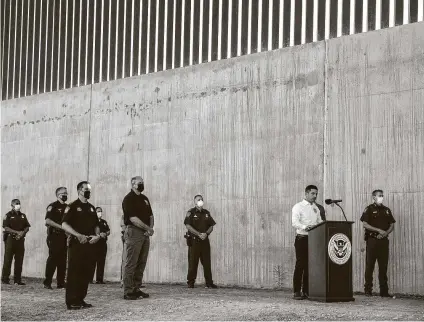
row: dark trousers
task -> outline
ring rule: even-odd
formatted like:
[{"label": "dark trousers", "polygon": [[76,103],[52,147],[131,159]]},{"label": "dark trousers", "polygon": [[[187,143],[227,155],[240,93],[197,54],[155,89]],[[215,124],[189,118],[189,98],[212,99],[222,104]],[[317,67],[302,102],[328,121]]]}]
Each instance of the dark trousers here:
[{"label": "dark trousers", "polygon": [[65,282],[66,265],[67,255],[66,235],[62,233],[52,233],[47,239],[47,243],[49,250],[49,255],[47,259],[44,284],[47,285],[51,285],[54,273],[57,268],[57,273],[56,277],[57,281],[57,286],[64,286]]},{"label": "dark trousers", "polygon": [[379,276],[380,294],[384,294],[388,293],[388,283],[387,272],[389,253],[389,240],[386,238],[380,239],[369,237],[367,241],[366,252],[366,259],[365,282],[365,292],[372,292],[373,282],[373,274],[376,260],[378,262],[379,272]]},{"label": "dark trousers", "polygon": [[69,305],[75,304],[76,305],[81,304],[87,293],[90,280],[92,276],[92,268],[94,264],[94,246],[88,243],[82,244],[75,240],[72,240],[69,247],[69,256],[68,271],[66,287],[66,304]]},{"label": "dark trousers", "polygon": [[99,282],[103,282],[104,277],[104,273],[105,263],[107,252],[107,244],[105,240],[99,240],[95,245],[94,243],[95,253],[95,262],[93,268],[92,279],[94,279],[94,272],[96,269],[96,281]]},{"label": "dark trousers", "polygon": [[150,245],[150,241],[149,236],[145,236],[144,231],[134,226],[128,225],[124,233],[125,243],[124,266],[123,272],[124,292],[125,295],[132,294],[137,291],[141,287],[143,276],[147,261]]},{"label": "dark trousers", "polygon": [[302,237],[298,235],[296,237],[294,246],[295,246],[296,261],[293,279],[293,284],[294,292],[300,292],[302,288],[304,293],[309,294],[308,281],[308,236]]},{"label": "dark trousers", "polygon": [[212,274],[211,269],[211,257],[210,244],[209,239],[202,240],[196,239],[193,239],[192,246],[189,247],[189,265],[187,279],[188,284],[194,284],[197,276],[198,265],[199,259],[203,267],[204,273],[204,277],[207,285],[213,284]]},{"label": "dark trousers", "polygon": [[5,245],[4,262],[3,260],[2,278],[1,276],[2,281],[9,281],[11,271],[11,267],[13,259],[15,260],[14,267],[14,283],[21,282],[22,267],[24,256],[25,251],[24,242],[24,238],[19,240],[15,240],[10,234],[6,240]]}]

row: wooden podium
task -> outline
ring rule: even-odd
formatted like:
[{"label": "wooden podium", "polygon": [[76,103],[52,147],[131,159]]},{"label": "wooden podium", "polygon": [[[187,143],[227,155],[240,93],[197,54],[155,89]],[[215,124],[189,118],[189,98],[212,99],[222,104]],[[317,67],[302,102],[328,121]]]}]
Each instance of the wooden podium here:
[{"label": "wooden podium", "polygon": [[353,294],[352,271],[352,222],[346,221],[325,221],[314,227],[309,233],[308,243],[309,277],[309,299],[317,301],[330,302],[341,302],[354,301]]}]

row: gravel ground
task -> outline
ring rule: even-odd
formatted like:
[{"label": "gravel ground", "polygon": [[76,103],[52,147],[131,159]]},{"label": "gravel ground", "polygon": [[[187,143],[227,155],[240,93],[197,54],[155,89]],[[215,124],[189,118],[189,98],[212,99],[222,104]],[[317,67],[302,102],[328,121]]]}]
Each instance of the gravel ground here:
[{"label": "gravel ground", "polygon": [[226,288],[212,289],[206,289],[200,285],[193,289],[189,289],[182,285],[147,285],[145,290],[152,296],[148,299],[140,299],[136,301],[129,301],[123,300],[123,291],[118,283],[109,283],[105,285],[90,285],[86,301],[94,305],[93,308],[75,311],[67,311],[64,301],[65,291],[56,289],[48,290],[42,288],[41,280],[27,280],[27,286],[2,285],[1,294],[1,320],[158,320],[420,320],[424,321],[424,299],[414,298],[383,299],[377,296],[370,298],[359,295],[355,296],[355,302],[345,303],[323,303],[308,301],[293,301],[291,292],[278,290],[263,290]]}]

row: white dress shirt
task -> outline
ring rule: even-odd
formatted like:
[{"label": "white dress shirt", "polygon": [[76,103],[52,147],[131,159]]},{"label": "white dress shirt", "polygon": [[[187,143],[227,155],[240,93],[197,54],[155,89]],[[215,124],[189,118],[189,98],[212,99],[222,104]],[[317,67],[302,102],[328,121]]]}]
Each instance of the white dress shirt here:
[{"label": "white dress shirt", "polygon": [[322,221],[319,209],[314,202],[312,204],[305,200],[304,200],[294,205],[292,209],[292,226],[296,229],[296,233],[302,235],[308,235],[308,232],[304,229],[309,225],[314,225],[318,224]]}]

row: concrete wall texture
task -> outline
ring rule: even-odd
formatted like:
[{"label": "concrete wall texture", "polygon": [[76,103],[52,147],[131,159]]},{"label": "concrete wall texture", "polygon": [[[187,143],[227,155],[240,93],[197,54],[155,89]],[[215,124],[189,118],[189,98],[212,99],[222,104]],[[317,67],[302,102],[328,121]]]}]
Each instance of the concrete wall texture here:
[{"label": "concrete wall texture", "polygon": [[[92,203],[105,209],[105,218],[112,228],[105,276],[110,280],[119,280],[121,249],[119,221],[122,213],[121,201],[130,188],[130,177],[140,174],[145,178],[146,195],[150,198],[156,219],[156,232],[153,238],[145,278],[147,282],[185,282],[187,267],[187,249],[185,245],[183,220],[195,194],[201,193],[217,224],[211,239],[214,280],[219,284],[255,287],[291,286],[295,258],[293,245],[295,232],[291,225],[291,207],[302,198],[306,184],[317,184],[320,189],[320,199],[342,197],[348,219],[353,220],[353,258],[354,290],[362,290],[365,259],[359,248],[361,233],[360,215],[371,201],[370,192],[377,187],[385,190],[386,203],[392,210],[397,221],[390,245],[389,281],[392,292],[424,294],[424,235],[422,213],[424,202],[424,22],[410,25],[339,38],[316,43],[99,84],[2,102],[1,186],[2,214],[8,211],[11,198],[19,198],[32,226],[27,238],[23,275],[43,277],[47,254],[44,220],[46,205],[55,200],[54,189],[62,185],[69,187],[71,201],[76,198],[76,183],[87,178],[93,185]],[[329,219],[343,220],[339,210],[326,206]],[[201,268],[198,282],[203,281]]]}]

